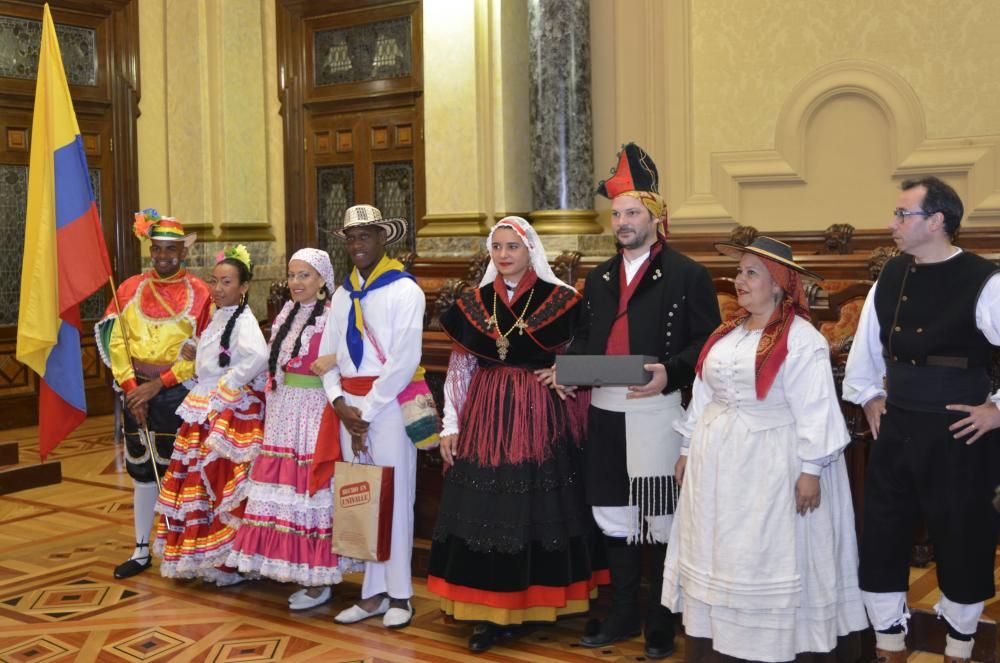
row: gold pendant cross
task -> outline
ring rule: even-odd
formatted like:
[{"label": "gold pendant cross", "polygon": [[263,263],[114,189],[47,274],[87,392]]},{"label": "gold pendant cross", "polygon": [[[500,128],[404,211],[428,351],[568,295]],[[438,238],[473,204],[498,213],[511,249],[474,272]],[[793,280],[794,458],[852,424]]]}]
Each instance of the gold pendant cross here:
[{"label": "gold pendant cross", "polygon": [[509,348],[510,344],[508,340],[505,336],[499,336],[496,341],[498,356],[501,361],[504,361],[508,353]]}]

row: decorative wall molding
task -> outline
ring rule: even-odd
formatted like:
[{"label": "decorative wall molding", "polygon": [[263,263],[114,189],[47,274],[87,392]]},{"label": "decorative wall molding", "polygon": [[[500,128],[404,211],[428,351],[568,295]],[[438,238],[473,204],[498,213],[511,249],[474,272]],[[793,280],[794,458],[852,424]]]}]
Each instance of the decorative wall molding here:
[{"label": "decorative wall molding", "polygon": [[916,175],[938,175],[952,180],[966,204],[966,224],[979,227],[1000,222],[1000,135],[942,138],[928,138],[924,110],[912,86],[892,69],[873,61],[847,58],[821,66],[802,79],[789,93],[776,121],[774,149],[715,153],[710,156],[711,189],[707,192],[694,190],[692,170],[695,164],[693,89],[692,36],[692,0],[668,4],[662,24],[667,31],[666,48],[660,59],[666,69],[666,118],[671,200],[675,201],[670,221],[678,229],[724,231],[746,221],[742,210],[744,186],[809,185],[807,132],[814,117],[830,102],[846,95],[862,97],[877,107],[888,124],[888,158],[893,167],[892,178],[901,180]]},{"label": "decorative wall molding", "polygon": [[486,213],[478,212],[465,212],[461,213],[428,214],[423,217],[423,225],[418,232],[418,238],[468,236],[484,236],[489,233],[488,217]]},{"label": "decorative wall molding", "polygon": [[270,223],[255,223],[222,223],[220,232],[213,238],[217,241],[226,242],[261,241],[275,241],[275,236]]}]

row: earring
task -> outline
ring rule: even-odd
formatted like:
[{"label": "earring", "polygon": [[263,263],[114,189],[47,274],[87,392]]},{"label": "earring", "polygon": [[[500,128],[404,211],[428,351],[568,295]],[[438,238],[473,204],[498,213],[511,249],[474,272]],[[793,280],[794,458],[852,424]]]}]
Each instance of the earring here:
[{"label": "earring", "polygon": [[325,289],[321,289],[317,294],[317,298],[320,302],[321,301],[325,300],[327,296]]}]

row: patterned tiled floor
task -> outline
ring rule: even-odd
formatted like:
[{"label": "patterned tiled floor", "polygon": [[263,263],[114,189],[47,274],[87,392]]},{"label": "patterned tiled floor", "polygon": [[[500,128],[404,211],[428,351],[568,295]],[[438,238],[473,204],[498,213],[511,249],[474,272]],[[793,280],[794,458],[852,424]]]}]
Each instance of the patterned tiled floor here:
[{"label": "patterned tiled floor", "polygon": [[[416,581],[415,618],[410,628],[390,633],[377,622],[346,627],[334,626],[332,616],[358,599],[360,577],[350,577],[336,588],[333,602],[304,613],[289,613],[286,600],[291,588],[272,582],[254,582],[223,589],[197,582],[177,582],[160,577],[155,568],[129,580],[114,580],[112,566],[126,558],[132,547],[131,480],[125,475],[119,450],[113,442],[110,417],[93,417],[53,453],[52,458],[62,461],[63,483],[0,497],[0,663],[24,663],[86,661],[197,661],[202,662],[323,661],[333,663],[391,661],[641,661],[642,645],[638,640],[594,652],[575,647],[584,619],[569,620],[552,629],[539,629],[509,647],[497,647],[485,656],[472,656],[466,648],[469,626],[444,623],[436,599],[429,595],[422,580]],[[35,429],[0,431],[0,440],[19,440],[22,462],[38,462]]]},{"label": "patterned tiled floor", "polygon": [[[643,661],[640,639],[599,650],[585,650],[575,645],[584,619],[567,620],[555,627],[539,629],[506,647],[500,645],[486,655],[472,656],[465,647],[470,627],[446,623],[422,581],[416,581],[415,618],[410,628],[389,633],[376,622],[344,627],[333,625],[331,616],[357,599],[359,578],[351,577],[336,588],[333,602],[304,613],[289,613],[286,601],[290,588],[273,582],[254,582],[223,589],[195,582],[177,582],[159,577],[154,569],[129,580],[114,580],[111,568],[130,554],[132,535],[131,486],[112,436],[110,417],[93,417],[54,452],[53,459],[62,460],[63,483],[0,497],[0,663],[193,661],[204,662],[323,661],[333,663],[403,661]],[[938,595],[932,570],[913,569],[911,599],[916,606],[931,607]],[[0,440],[19,440],[22,462],[38,462],[35,429],[0,431]],[[940,657],[914,653],[910,661],[940,661]],[[995,601],[987,612],[996,617],[1000,607]],[[670,660],[683,660],[682,650]]]}]

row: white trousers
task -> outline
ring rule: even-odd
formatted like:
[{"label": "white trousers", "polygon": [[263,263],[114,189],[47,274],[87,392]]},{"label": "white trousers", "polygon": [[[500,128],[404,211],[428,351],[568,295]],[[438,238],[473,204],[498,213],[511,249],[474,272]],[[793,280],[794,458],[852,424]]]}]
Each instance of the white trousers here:
[{"label": "white trousers", "polygon": [[[413,594],[411,571],[411,562],[413,539],[417,451],[406,434],[400,409],[397,403],[393,402],[384,408],[370,424],[367,445],[375,465],[394,467],[394,490],[392,536],[389,559],[384,562],[366,562],[361,598],[366,599],[385,592],[393,599],[409,599]],[[341,429],[341,448],[344,461],[349,461],[354,458],[350,434],[342,424]],[[358,407],[363,398],[344,393],[344,397],[349,405]]]},{"label": "white trousers", "polygon": [[[628,537],[637,518],[637,506],[593,506],[592,510],[595,521],[604,534],[609,537],[624,538]],[[651,536],[657,543],[667,543],[673,520],[673,514],[656,516],[647,516],[646,521]]]},{"label": "white trousers", "polygon": [[[862,592],[864,603],[874,631],[882,631],[902,624],[905,632],[910,614],[906,605],[906,594],[902,592],[886,592],[880,593]],[[970,635],[975,634],[985,603],[963,604],[954,602],[943,595],[934,608],[939,617],[943,618],[959,633]]]}]

